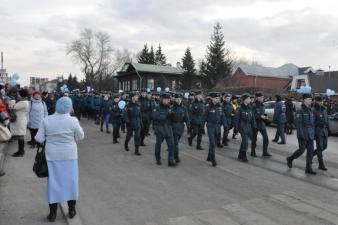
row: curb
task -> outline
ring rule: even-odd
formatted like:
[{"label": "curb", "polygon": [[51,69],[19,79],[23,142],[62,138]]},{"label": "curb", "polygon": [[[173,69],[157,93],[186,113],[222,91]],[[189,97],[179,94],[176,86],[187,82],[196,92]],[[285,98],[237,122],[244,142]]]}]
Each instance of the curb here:
[{"label": "curb", "polygon": [[65,220],[67,225],[83,225],[83,224],[78,214],[72,219],[71,220],[68,216],[67,209],[68,208],[67,203],[60,203],[58,204],[61,212]]}]

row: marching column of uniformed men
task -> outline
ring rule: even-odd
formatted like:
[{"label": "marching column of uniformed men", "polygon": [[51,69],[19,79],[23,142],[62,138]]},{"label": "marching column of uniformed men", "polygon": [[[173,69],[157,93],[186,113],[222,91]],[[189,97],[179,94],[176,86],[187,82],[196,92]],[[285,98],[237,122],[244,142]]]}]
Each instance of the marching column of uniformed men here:
[{"label": "marching column of uniformed men", "polygon": [[[135,148],[134,154],[140,156],[140,146],[144,146],[145,137],[150,135],[150,127],[153,123],[154,133],[156,137],[155,152],[155,160],[158,165],[162,165],[161,156],[161,143],[166,140],[168,155],[168,166],[174,167],[181,161],[179,155],[179,143],[186,127],[188,132],[188,143],[191,147],[193,140],[197,136],[196,150],[202,150],[202,136],[205,132],[206,127],[209,140],[209,149],[207,159],[213,166],[217,165],[215,147],[221,148],[228,145],[229,130],[233,129],[232,139],[236,139],[237,132],[241,135],[241,142],[238,157],[238,161],[248,162],[247,153],[249,146],[249,140],[251,140],[251,157],[257,157],[256,150],[257,135],[261,133],[263,140],[262,157],[272,157],[268,150],[269,141],[265,123],[267,119],[264,104],[264,96],[263,92],[257,92],[254,97],[244,93],[240,98],[226,94],[221,95],[215,92],[209,94],[207,98],[203,98],[202,92],[198,91],[184,94],[165,92],[161,94],[157,93],[152,93],[148,90],[142,88],[141,92],[131,92],[128,99],[126,93],[116,93],[110,98],[108,94],[104,94],[102,99],[97,93],[83,93],[79,92],[71,96],[74,104],[74,114],[80,120],[82,116],[89,118],[100,124],[100,129],[103,133],[103,124],[106,128],[106,132],[110,134],[109,123],[113,125],[113,144],[117,143],[120,136],[120,130],[124,131],[124,125],[127,129],[124,145],[125,150],[129,151],[129,141],[133,135]],[[316,174],[312,168],[312,158],[317,155],[320,170],[326,171],[323,158],[323,151],[327,148],[329,129],[328,114],[321,96],[316,96],[314,106],[312,106],[312,94],[304,94],[302,107],[296,112],[295,125],[297,129],[297,134],[299,149],[286,159],[288,167],[292,169],[292,162],[307,150],[306,165],[305,173]],[[286,122],[285,105],[280,96],[276,95],[276,105],[273,119],[277,126],[277,131],[273,141],[279,144],[285,144],[284,126]],[[316,144],[316,150],[314,150],[314,140]],[[223,126],[223,138],[221,131]],[[239,106],[238,99],[241,102]]]}]

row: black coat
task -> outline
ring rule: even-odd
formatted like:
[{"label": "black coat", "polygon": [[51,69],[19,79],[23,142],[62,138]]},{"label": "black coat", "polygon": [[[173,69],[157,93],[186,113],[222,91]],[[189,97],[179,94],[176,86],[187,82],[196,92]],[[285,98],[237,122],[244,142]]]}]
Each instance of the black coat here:
[{"label": "black coat", "polygon": [[286,115],[288,123],[292,124],[293,122],[294,124],[294,116],[295,108],[291,100],[287,100],[285,103],[286,109]]}]

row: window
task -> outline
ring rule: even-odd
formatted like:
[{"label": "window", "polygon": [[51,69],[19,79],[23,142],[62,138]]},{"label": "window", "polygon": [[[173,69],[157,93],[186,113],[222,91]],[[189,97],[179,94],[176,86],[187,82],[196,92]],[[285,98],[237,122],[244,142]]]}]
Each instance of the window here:
[{"label": "window", "polygon": [[297,82],[297,88],[298,90],[301,86],[305,86],[305,84],[306,84],[304,79],[298,79]]},{"label": "window", "polygon": [[119,83],[119,90],[123,90],[123,86],[121,80]]},{"label": "window", "polygon": [[132,80],[132,90],[137,90],[138,89],[137,80]]},{"label": "window", "polygon": [[130,81],[127,81],[127,91],[130,91]]},{"label": "window", "polygon": [[174,79],[172,82],[171,89],[174,90],[175,90],[176,86],[176,81]]},{"label": "window", "polygon": [[147,88],[152,89],[150,90],[154,89],[154,79],[148,79],[147,82]]}]

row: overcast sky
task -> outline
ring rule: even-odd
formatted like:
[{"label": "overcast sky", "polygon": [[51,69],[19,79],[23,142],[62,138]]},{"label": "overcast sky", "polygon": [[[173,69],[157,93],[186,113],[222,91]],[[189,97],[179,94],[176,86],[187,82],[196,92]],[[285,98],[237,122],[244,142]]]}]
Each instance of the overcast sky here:
[{"label": "overcast sky", "polygon": [[338,70],[338,0],[202,0],[71,0],[0,0],[0,50],[5,52],[5,66],[10,74],[16,72],[20,74],[22,84],[28,84],[29,76],[36,76],[53,78],[61,74],[67,75],[71,72],[82,77],[79,68],[71,57],[66,55],[66,46],[71,40],[76,39],[84,28],[90,28],[96,31],[103,31],[110,34],[114,48],[125,48],[133,52],[139,52],[145,43],[157,45],[161,44],[169,62],[174,64],[182,58],[185,48],[189,46],[196,61],[203,58],[215,22],[219,21],[222,25],[226,43],[236,57],[262,62],[265,66],[279,66],[286,63],[293,63],[299,66],[305,66],[309,65],[327,70],[330,64],[333,70]]}]

